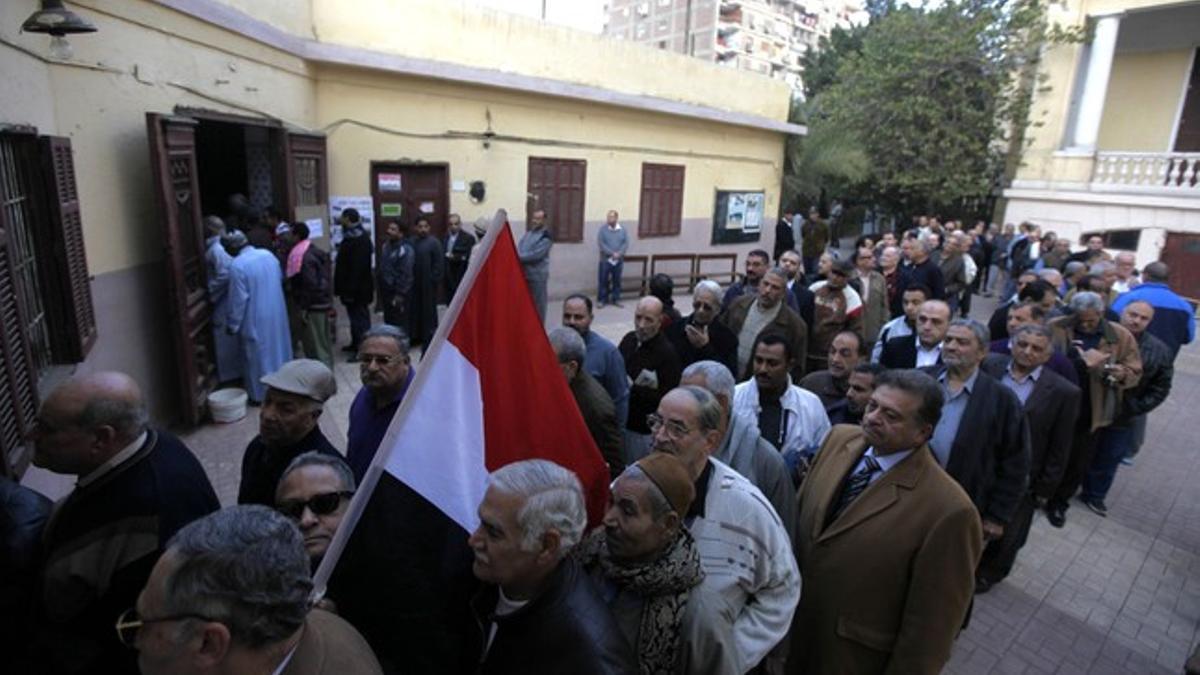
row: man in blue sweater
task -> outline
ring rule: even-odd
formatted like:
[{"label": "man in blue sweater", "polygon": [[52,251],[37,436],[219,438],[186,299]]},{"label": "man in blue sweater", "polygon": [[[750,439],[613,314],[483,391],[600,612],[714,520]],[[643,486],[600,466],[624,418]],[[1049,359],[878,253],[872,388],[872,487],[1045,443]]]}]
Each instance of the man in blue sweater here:
[{"label": "man in blue sweater", "polygon": [[606,223],[598,232],[598,243],[600,256],[598,274],[598,303],[601,308],[610,303],[620,308],[621,284],[624,260],[629,244],[628,234],[618,221],[618,213],[614,210],[609,210],[606,217]]},{"label": "man in blue sweater", "polygon": [[1170,289],[1168,285],[1169,268],[1165,263],[1156,262],[1148,264],[1143,271],[1143,283],[1131,290],[1118,296],[1111,308],[1116,314],[1121,314],[1130,303],[1137,301],[1147,302],[1154,309],[1153,319],[1145,330],[1166,344],[1170,350],[1172,362],[1182,346],[1191,343],[1195,336],[1195,310],[1189,303]]}]

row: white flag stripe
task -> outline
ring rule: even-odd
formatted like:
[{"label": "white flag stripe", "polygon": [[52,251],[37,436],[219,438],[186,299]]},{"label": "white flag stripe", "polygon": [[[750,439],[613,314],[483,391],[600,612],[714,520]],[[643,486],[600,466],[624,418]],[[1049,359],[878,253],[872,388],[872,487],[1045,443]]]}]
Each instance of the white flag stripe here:
[{"label": "white flag stripe", "polygon": [[425,386],[407,418],[401,434],[396,435],[397,445],[392,448],[381,447],[380,452],[389,454],[384,469],[420,494],[470,533],[478,526],[477,506],[482,502],[488,476],[485,460],[483,405],[478,371],[450,341],[446,341],[433,360],[420,363],[420,368],[429,370]]}]

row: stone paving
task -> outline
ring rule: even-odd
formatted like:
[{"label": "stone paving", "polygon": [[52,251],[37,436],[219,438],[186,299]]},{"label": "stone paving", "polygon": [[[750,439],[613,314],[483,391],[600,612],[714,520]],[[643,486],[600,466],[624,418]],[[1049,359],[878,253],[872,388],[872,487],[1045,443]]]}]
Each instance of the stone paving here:
[{"label": "stone paving", "polygon": [[[1012,575],[985,595],[977,596],[970,625],[958,640],[946,672],[964,675],[1039,673],[1179,674],[1197,642],[1200,619],[1200,452],[1196,437],[1200,427],[1191,416],[1200,410],[1200,345],[1193,344],[1179,354],[1171,397],[1150,418],[1146,443],[1133,467],[1123,466],[1108,499],[1109,517],[1097,517],[1076,501],[1070,510],[1066,527],[1057,531],[1039,514]],[[257,409],[252,408],[248,417],[234,424],[206,426],[181,435],[205,465],[223,504],[235,503],[242,450],[257,431]],[[357,367],[339,355],[336,370],[340,392],[328,404],[320,423],[333,444],[344,447],[349,406],[359,386]],[[615,341],[632,328],[633,299],[622,308],[598,309],[593,329]],[[996,304],[988,298],[977,298],[972,315],[985,320]],[[547,324],[559,326],[558,303],[552,301]],[[690,298],[675,299],[683,313],[690,311]]]}]

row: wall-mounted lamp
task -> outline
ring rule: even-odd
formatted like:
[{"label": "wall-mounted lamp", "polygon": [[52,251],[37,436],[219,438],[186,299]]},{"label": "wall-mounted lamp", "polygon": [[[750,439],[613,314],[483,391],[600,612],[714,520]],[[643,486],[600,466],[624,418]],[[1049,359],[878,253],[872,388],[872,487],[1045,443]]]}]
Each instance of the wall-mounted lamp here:
[{"label": "wall-mounted lamp", "polygon": [[41,9],[33,13],[22,25],[22,32],[43,33],[51,35],[50,55],[57,59],[66,60],[72,58],[73,50],[65,36],[71,34],[96,32],[97,28],[92,24],[64,7],[61,0],[41,0]]}]

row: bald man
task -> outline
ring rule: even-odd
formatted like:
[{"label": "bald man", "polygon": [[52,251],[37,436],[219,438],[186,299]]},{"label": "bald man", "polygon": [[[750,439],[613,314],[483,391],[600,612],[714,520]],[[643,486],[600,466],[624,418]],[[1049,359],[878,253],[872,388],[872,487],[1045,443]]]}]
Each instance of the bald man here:
[{"label": "bald man", "polygon": [[136,652],[120,644],[112,622],[123,611],[133,606],[167,540],[186,524],[220,508],[217,498],[201,465],[185,445],[171,434],[151,428],[138,383],[124,373],[102,372],[70,379],[52,392],[39,409],[32,437],[35,445],[33,464],[51,471],[77,477],[75,490],[58,504],[43,536],[45,555],[31,656],[43,673],[136,673]]},{"label": "bald man", "polygon": [[669,391],[679,385],[682,369],[680,359],[671,343],[662,332],[664,309],[662,301],[648,295],[639,301],[635,309],[635,329],[624,336],[619,345],[619,350],[625,364],[627,374],[631,382],[628,418],[623,432],[624,460],[626,465],[634,463],[650,452],[651,434],[646,417],[655,412],[662,397]]}]

